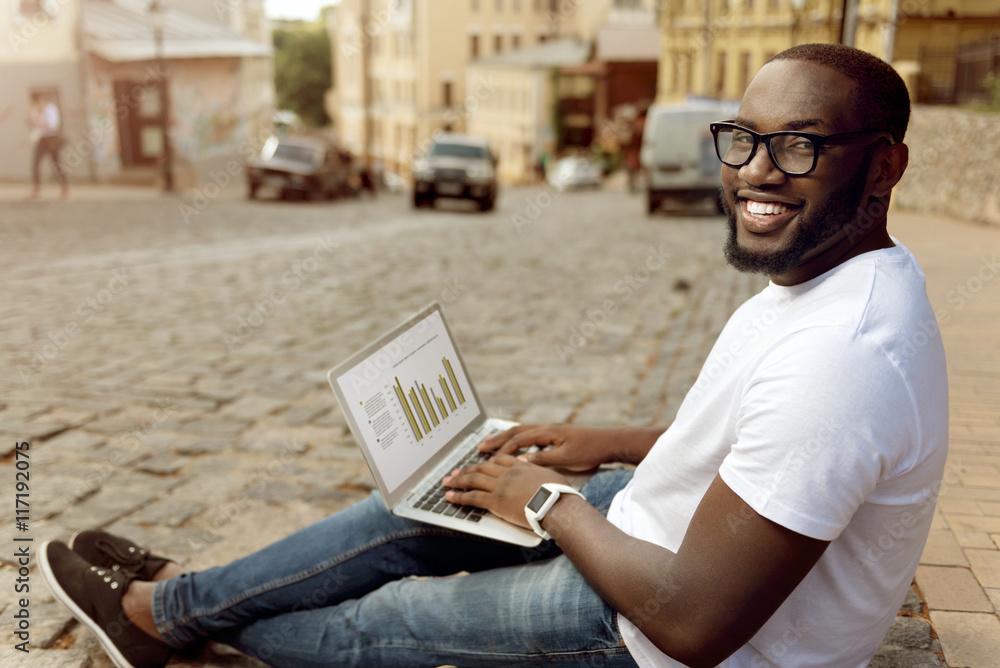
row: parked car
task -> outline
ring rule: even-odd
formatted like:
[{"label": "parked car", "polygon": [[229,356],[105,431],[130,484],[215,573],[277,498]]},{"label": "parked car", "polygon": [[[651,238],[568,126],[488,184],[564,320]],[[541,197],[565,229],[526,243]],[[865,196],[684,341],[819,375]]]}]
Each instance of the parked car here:
[{"label": "parked car", "polygon": [[646,175],[647,189],[647,207],[650,214],[656,212],[668,197],[691,203],[711,197],[721,211],[719,196],[721,185],[721,165],[716,155],[709,124],[716,121],[732,118],[736,112],[736,105],[714,101],[704,101],[675,106],[654,106],[648,111],[640,151],[640,164]]},{"label": "parked car", "polygon": [[602,167],[579,155],[560,159],[547,173],[547,180],[552,187],[559,191],[591,188],[599,188],[602,180]]},{"label": "parked car", "polygon": [[438,197],[450,197],[474,200],[482,211],[488,211],[494,208],[497,192],[496,160],[485,139],[456,134],[442,134],[435,139],[426,154],[413,164],[413,205],[416,209],[426,205],[432,206]]},{"label": "parked car", "polygon": [[293,196],[304,199],[316,200],[351,194],[353,189],[350,183],[351,165],[347,157],[330,142],[322,139],[306,137],[280,137],[273,136],[266,141],[258,158],[251,161],[247,169],[248,187],[248,196],[252,199],[256,198],[262,188],[276,191],[283,199]]}]

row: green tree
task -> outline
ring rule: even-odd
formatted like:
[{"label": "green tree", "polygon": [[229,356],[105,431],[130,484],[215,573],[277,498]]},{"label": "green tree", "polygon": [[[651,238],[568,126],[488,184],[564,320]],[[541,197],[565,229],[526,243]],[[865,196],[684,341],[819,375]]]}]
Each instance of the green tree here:
[{"label": "green tree", "polygon": [[275,81],[278,107],[296,112],[305,123],[312,126],[322,126],[331,122],[324,107],[324,97],[332,82],[331,53],[330,42],[326,30],[316,25],[308,25],[289,29],[276,29],[273,33],[275,52]]}]

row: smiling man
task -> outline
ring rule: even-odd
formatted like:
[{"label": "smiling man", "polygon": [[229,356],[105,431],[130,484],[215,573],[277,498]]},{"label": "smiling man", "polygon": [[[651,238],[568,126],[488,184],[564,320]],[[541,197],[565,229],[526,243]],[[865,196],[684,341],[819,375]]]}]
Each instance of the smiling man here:
[{"label": "smiling man", "polygon": [[[903,82],[887,64],[861,51],[834,45],[806,45],[776,55],[749,85],[737,118],[711,125],[722,167],[730,230],[725,253],[736,268],[770,275],[770,285],[739,308],[726,325],[670,428],[599,428],[568,425],[518,426],[479,445],[493,457],[445,478],[451,502],[483,507],[548,539],[530,552],[390,515],[376,496],[227,566],[191,574],[123,539],[97,532],[78,533],[69,544],[47,543],[39,553],[43,574],[59,600],[96,633],[118,666],[160,666],[174,649],[208,638],[228,643],[275,666],[548,666],[786,666],[867,667],[906,595],[928,533],[947,451],[947,383],[943,350],[918,264],[885,230],[889,196],[906,167],[905,131],[910,107]],[[577,493],[555,467],[585,471],[612,461],[638,465],[599,472]],[[530,454],[518,454],[534,444],[552,447]]]}]

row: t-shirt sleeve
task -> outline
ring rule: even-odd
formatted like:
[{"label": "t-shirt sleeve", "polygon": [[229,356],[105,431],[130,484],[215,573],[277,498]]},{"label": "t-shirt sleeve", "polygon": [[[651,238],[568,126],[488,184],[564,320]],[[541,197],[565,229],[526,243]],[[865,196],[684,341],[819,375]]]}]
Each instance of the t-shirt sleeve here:
[{"label": "t-shirt sleeve", "polygon": [[858,334],[838,327],[819,327],[794,333],[769,350],[749,372],[739,398],[735,443],[719,469],[723,481],[759,514],[795,532],[821,540],[834,540],[875,487],[897,464],[913,434],[913,409],[909,389],[887,355],[878,347],[867,344]]}]

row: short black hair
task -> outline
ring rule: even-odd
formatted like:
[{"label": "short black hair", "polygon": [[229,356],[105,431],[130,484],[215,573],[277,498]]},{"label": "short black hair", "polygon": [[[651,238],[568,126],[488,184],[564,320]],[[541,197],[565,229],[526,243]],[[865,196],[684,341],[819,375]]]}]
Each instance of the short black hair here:
[{"label": "short black hair", "polygon": [[863,129],[887,130],[897,142],[901,142],[905,135],[910,113],[910,99],[905,83],[892,66],[875,56],[859,49],[838,44],[827,44],[815,43],[795,46],[773,56],[767,62],[782,60],[795,60],[812,62],[829,67],[856,82],[856,89],[852,98],[854,111],[864,122]]}]

